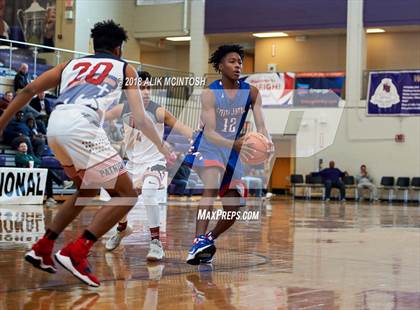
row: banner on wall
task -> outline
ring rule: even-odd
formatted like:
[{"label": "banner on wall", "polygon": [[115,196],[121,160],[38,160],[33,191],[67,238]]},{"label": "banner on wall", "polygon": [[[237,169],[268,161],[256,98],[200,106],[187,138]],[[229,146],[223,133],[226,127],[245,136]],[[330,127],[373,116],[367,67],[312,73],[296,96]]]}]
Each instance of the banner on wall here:
[{"label": "banner on wall", "polygon": [[4,167],[0,169],[0,204],[42,204],[47,176],[47,169],[42,169],[36,168],[32,169],[26,168],[14,168]]},{"label": "banner on wall", "polygon": [[411,116],[420,115],[420,70],[414,71],[392,71],[370,72],[369,77],[367,100],[367,114],[373,116],[393,116],[398,115],[403,116]]},{"label": "banner on wall", "polygon": [[56,0],[6,0],[6,6],[0,6],[0,37],[26,42],[50,46],[54,46],[54,42],[56,18]]},{"label": "banner on wall", "polygon": [[291,107],[293,103],[293,94],[295,79],[295,74],[290,72],[284,73],[265,73],[253,74],[247,77],[244,81],[254,86],[258,89],[262,99],[262,105],[265,107]]},{"label": "banner on wall", "polygon": [[345,78],[345,72],[312,72],[310,73],[297,73],[296,76],[296,84],[295,82],[296,89],[294,93],[293,104],[296,107],[338,107],[342,94]]}]

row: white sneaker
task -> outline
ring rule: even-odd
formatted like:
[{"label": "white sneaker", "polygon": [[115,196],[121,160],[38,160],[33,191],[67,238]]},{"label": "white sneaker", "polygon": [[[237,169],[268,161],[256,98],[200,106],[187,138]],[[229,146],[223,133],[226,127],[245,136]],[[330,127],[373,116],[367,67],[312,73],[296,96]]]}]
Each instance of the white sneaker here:
[{"label": "white sneaker", "polygon": [[67,189],[73,186],[74,182],[72,181],[66,180],[68,181],[63,181],[63,189]]},{"label": "white sneaker", "polygon": [[51,197],[52,198],[48,198],[45,203],[46,206],[50,208],[54,207],[57,203],[57,201],[55,199]]},{"label": "white sneaker", "polygon": [[163,247],[161,241],[157,239],[155,239],[150,242],[150,247],[149,252],[146,257],[148,261],[159,261],[163,259],[165,254],[164,253]]},{"label": "white sneaker", "polygon": [[117,230],[115,234],[106,242],[105,247],[108,251],[112,251],[113,250],[119,246],[123,238],[131,234],[133,231],[131,227],[127,225],[127,227],[125,230],[121,232]]}]

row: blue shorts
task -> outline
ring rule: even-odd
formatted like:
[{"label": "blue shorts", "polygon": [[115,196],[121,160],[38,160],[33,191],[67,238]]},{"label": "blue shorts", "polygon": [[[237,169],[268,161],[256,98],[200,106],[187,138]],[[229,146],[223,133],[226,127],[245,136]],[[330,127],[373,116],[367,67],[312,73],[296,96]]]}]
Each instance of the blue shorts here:
[{"label": "blue shorts", "polygon": [[[244,177],[244,170],[243,165],[239,157],[239,153],[233,149],[220,146],[211,143],[203,137],[198,147],[185,156],[184,163],[196,171],[206,167],[220,167],[224,172],[221,184],[219,190],[219,196],[224,196],[229,189],[236,189],[242,197],[246,197],[246,189],[242,180],[243,175]],[[243,190],[239,191],[238,186],[243,187]]]}]

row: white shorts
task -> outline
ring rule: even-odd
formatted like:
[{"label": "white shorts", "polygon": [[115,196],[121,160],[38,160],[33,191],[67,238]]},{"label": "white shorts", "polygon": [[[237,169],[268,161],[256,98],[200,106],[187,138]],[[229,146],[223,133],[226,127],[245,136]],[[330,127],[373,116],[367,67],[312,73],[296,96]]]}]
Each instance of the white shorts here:
[{"label": "white shorts", "polygon": [[167,189],[167,174],[166,170],[160,172],[156,171],[152,171],[152,167],[159,165],[166,168],[166,162],[160,161],[150,163],[142,164],[138,164],[128,160],[127,164],[127,168],[133,183],[134,188],[141,188],[144,180],[146,176],[154,176],[159,182],[159,189]]},{"label": "white shorts", "polygon": [[105,132],[101,126],[99,115],[93,110],[87,107],[80,105],[63,105],[56,106],[56,109],[51,113],[47,131],[48,143],[55,155],[62,165],[69,177],[73,178],[77,176],[83,179],[83,185],[96,184],[102,184],[115,179],[120,175],[126,172],[123,161],[116,150],[112,146]]}]

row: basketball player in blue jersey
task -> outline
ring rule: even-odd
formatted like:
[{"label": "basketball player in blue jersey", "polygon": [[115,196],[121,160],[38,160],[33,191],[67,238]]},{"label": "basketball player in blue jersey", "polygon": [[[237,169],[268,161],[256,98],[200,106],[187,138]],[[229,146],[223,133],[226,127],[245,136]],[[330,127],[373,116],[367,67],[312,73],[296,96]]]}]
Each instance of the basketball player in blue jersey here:
[{"label": "basketball player in blue jersey", "polygon": [[100,187],[105,187],[113,197],[121,197],[116,206],[113,199],[110,204],[101,208],[79,238],[67,244],[55,254],[56,260],[67,270],[83,282],[91,286],[97,287],[101,284],[89,267],[87,256],[95,242],[118,222],[134,205],[137,195],[121,158],[111,145],[101,125],[103,115],[115,101],[118,101],[124,89],[135,123],[150,140],[157,145],[160,152],[166,156],[170,155],[168,149],[163,145],[154,125],[146,114],[137,85],[127,85],[124,81],[138,78],[136,70],[121,59],[123,44],[127,39],[126,31],[111,20],[95,24],[91,32],[95,55],[71,60],[67,63],[61,64],[43,74],[22,90],[5,111],[0,119],[0,130],[4,127],[13,115],[32,99],[34,95],[60,85],[60,92],[57,102],[57,106],[50,116],[47,132],[49,144],[69,177],[73,179],[78,189],[59,209],[43,237],[35,243],[30,251],[26,253],[25,259],[35,267],[54,274],[57,270],[52,258],[52,253],[55,241],[59,235],[79,214],[84,209],[80,204],[75,205],[77,197],[94,197]]},{"label": "basketball player in blue jersey", "polygon": [[[206,211],[211,211],[214,201],[218,195],[222,198],[223,207],[225,211],[237,211],[243,202],[242,197],[246,197],[246,189],[241,179],[243,175],[243,169],[239,154],[247,159],[253,155],[252,145],[245,144],[244,139],[240,136],[249,110],[252,109],[257,131],[267,137],[271,145],[271,153],[273,149],[273,144],[265,126],[261,104],[261,98],[257,89],[240,79],[244,54],[242,46],[237,45],[222,45],[212,55],[209,61],[217,72],[221,73],[222,78],[209,85],[209,89],[205,90],[202,95],[202,110],[201,115],[202,129],[194,141],[191,152],[186,156],[185,162],[196,170],[204,184],[203,197],[200,201],[197,215]],[[197,219],[195,239],[187,257],[187,263],[194,265],[211,262],[216,251],[214,240],[234,224],[235,219],[220,219],[212,230],[208,231],[209,220]]]}]

